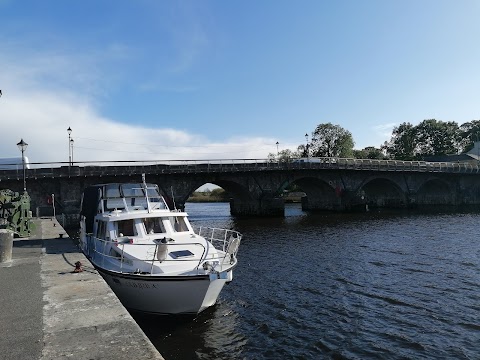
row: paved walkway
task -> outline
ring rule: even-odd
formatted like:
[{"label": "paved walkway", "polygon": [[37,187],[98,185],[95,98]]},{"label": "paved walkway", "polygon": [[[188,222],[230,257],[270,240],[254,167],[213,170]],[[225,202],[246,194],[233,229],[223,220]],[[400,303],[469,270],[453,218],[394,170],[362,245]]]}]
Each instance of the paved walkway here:
[{"label": "paved walkway", "polygon": [[[34,219],[36,229],[29,239],[15,239],[11,263],[0,264],[0,360],[61,359],[89,360],[94,359],[163,359],[110,289],[75,245],[57,221],[49,219]],[[81,261],[84,271],[80,273],[73,273],[75,261]]]}]

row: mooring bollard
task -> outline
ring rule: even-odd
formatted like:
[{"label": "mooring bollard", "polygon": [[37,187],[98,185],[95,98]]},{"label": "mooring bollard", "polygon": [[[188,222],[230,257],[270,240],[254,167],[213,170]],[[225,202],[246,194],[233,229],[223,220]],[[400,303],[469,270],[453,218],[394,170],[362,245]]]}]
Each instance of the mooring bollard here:
[{"label": "mooring bollard", "polygon": [[0,263],[8,262],[12,260],[13,238],[13,232],[9,230],[5,229],[0,229]]}]

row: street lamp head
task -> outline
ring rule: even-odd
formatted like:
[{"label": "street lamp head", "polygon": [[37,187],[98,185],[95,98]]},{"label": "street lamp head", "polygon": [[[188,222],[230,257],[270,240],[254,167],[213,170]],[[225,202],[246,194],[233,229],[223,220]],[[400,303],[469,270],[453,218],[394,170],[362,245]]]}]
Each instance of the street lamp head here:
[{"label": "street lamp head", "polygon": [[71,140],[70,138],[70,143],[72,147],[74,142],[74,141],[73,137]]},{"label": "street lamp head", "polygon": [[71,135],[72,131],[72,130],[69,126],[67,130],[68,135]]},{"label": "street lamp head", "polygon": [[309,136],[307,132],[305,135],[305,137],[307,142],[308,142],[308,138]]},{"label": "street lamp head", "polygon": [[25,141],[24,143],[23,137],[20,142],[16,144],[21,152],[23,153],[26,149],[28,145]]}]

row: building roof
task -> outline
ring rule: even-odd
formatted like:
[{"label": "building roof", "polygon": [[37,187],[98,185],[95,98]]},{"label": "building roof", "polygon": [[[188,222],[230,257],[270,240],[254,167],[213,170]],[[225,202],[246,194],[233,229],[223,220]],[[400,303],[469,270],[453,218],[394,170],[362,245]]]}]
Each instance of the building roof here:
[{"label": "building roof", "polygon": [[446,155],[428,156],[424,157],[424,161],[435,162],[463,162],[480,161],[480,141],[474,143],[474,147],[466,153],[451,155]]}]

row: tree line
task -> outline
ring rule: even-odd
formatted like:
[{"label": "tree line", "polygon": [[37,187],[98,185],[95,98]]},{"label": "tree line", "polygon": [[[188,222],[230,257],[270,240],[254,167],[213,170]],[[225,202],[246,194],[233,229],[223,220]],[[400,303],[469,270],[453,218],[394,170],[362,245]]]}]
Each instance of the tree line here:
[{"label": "tree line", "polygon": [[299,145],[295,151],[287,149],[279,151],[276,155],[271,153],[268,156],[270,161],[289,161],[294,158],[307,157],[330,157],[376,159],[420,160],[430,156],[451,155],[467,152],[473,148],[475,142],[480,140],[480,120],[473,120],[460,125],[453,121],[446,122],[433,119],[427,119],[415,126],[406,121],[393,129],[391,138],[378,147],[370,146],[360,150],[353,149],[355,144],[351,132],[338,125],[327,123],[319,124],[312,133],[310,138],[306,133],[307,140],[305,144]]},{"label": "tree line", "polygon": [[190,202],[228,202],[230,197],[223,188],[216,188],[212,190],[208,189],[202,192],[196,191],[191,195],[187,201]]}]

